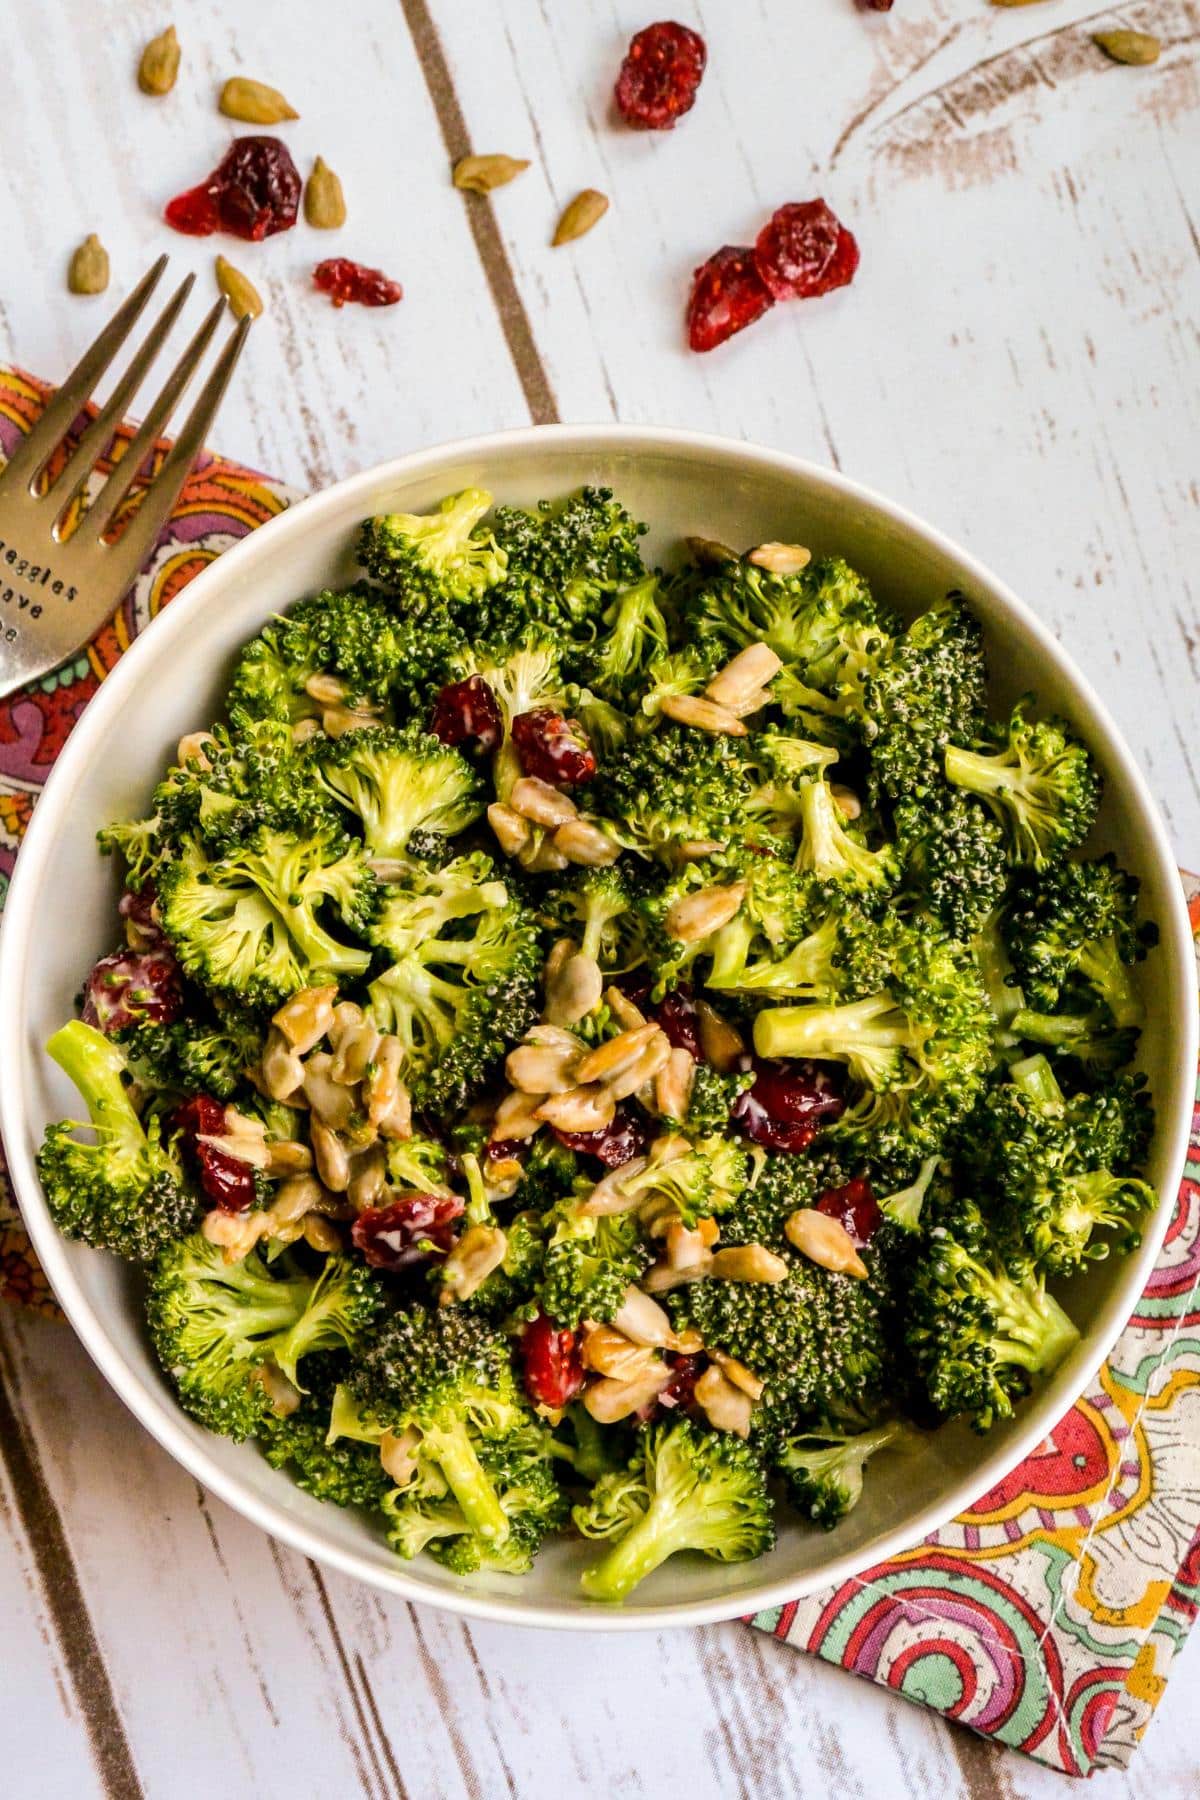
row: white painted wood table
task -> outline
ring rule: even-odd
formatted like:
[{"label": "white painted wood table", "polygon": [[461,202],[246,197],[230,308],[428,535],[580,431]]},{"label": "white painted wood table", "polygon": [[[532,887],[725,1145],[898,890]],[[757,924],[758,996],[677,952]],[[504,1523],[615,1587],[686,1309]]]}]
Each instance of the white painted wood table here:
[{"label": "white painted wood table", "polygon": [[[131,75],[141,45],[173,12],[158,0],[2,0],[8,82],[0,180],[0,353],[52,378],[63,373],[107,306],[66,296],[65,257],[87,231],[101,232],[121,289],[168,240],[160,204],[211,166],[230,134],[213,109],[218,82],[237,70],[280,85],[304,115],[284,130],[304,169],[319,151],[344,177],[351,222],[335,242],[301,231],[230,254],[259,280],[267,305],[217,434],[227,452],[310,489],[392,454],[461,434],[558,418],[645,420],[717,429],[828,461],[922,512],[1006,575],[1066,640],[1111,705],[1157,790],[1184,860],[1200,857],[1200,801],[1192,736],[1198,649],[1197,396],[1198,5],[1176,0],[1099,12],[1082,0],[995,11],[982,0],[898,0],[891,15],[860,14],[852,0],[692,0],[680,9],[708,38],[710,66],[695,113],[673,134],[635,134],[613,125],[608,94],[625,39],[654,13],[647,0],[232,0],[173,9],[186,54],[178,89],[162,103],[139,97]],[[7,1310],[1,1319],[0,1793],[43,1800],[99,1794],[168,1800],[342,1800],[342,1796],[783,1795],[1044,1795],[1060,1779],[737,1625],[644,1637],[558,1636],[465,1623],[379,1597],[282,1550],[198,1489],[125,1414],[64,1328]],[[776,203],[823,193],[860,236],[864,263],[852,290],[818,304],[784,309],[706,360],[681,347],[681,310],[691,267],[723,242],[747,240]],[[1107,1775],[1104,1793],[1182,1799],[1200,1786],[1191,1697],[1200,1645],[1192,1644],[1129,1775]],[[407,298],[395,311],[334,311],[307,287],[316,256],[346,251],[402,277]],[[530,156],[531,172],[492,202],[466,202],[448,187],[447,161],[471,148]],[[1111,66],[1089,44],[1099,20],[1154,28],[1169,45],[1153,70]],[[560,205],[587,184],[609,193],[613,211],[592,236],[566,250],[546,247]],[[211,244],[172,238],[174,258],[211,281]]]}]

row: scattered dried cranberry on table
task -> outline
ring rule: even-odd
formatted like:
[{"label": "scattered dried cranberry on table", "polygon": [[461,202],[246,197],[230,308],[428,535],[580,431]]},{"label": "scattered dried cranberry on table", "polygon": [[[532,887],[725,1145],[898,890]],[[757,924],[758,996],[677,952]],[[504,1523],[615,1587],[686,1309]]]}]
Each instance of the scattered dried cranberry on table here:
[{"label": "scattered dried cranberry on table", "polygon": [[197,1094],[181,1104],[172,1115],[172,1125],[181,1136],[187,1151],[194,1160],[203,1194],[225,1212],[242,1212],[253,1204],[257,1193],[252,1167],[214,1144],[200,1141],[202,1137],[219,1137],[226,1134],[225,1109],[219,1102],[206,1094]]},{"label": "scattered dried cranberry on table", "polygon": [[253,242],[290,228],[296,223],[302,189],[301,179],[286,145],[269,136],[247,136],[235,140],[219,164],[201,184],[174,197],[164,210],[167,223],[186,235],[207,236],[219,230]]},{"label": "scattered dried cranberry on table", "polygon": [[587,738],[577,721],[566,717],[550,708],[537,708],[515,716],[511,726],[511,735],[523,773],[557,787],[581,784],[591,781],[597,772],[596,758]]},{"label": "scattered dried cranberry on table", "polygon": [[761,277],[776,301],[818,297],[851,282],[860,261],[856,239],[838,220],[822,198],[811,201],[780,206],[759,234],[754,251],[755,262]]},{"label": "scattered dried cranberry on table", "polygon": [[155,948],[142,952],[129,948],[114,952],[98,961],[91,971],[84,986],[83,1021],[109,1035],[143,1022],[167,1025],[180,1016],[184,1002],[180,969],[172,951],[158,938]]},{"label": "scattered dried cranberry on table", "polygon": [[707,54],[704,40],[693,30],[677,22],[663,21],[649,25],[633,37],[620,70],[615,89],[616,106],[626,122],[637,129],[668,130],[693,107],[706,64]]},{"label": "scattered dried cranberry on table", "polygon": [[688,341],[691,350],[702,353],[712,350],[760,318],[775,302],[755,264],[753,250],[746,246],[725,246],[695,270],[687,314]]},{"label": "scattered dried cranberry on table", "polygon": [[498,749],[503,737],[503,722],[494,694],[482,676],[476,674],[445,686],[438,692],[431,715],[430,732],[444,744],[454,747],[466,747],[488,755]]},{"label": "scattered dried cranberry on table", "polygon": [[534,1403],[553,1409],[564,1407],[581,1391],[584,1383],[584,1372],[580,1348],[574,1331],[560,1328],[546,1315],[540,1313],[523,1331],[519,1345],[527,1394]]},{"label": "scattered dried cranberry on table", "polygon": [[828,1190],[817,1200],[817,1210],[842,1224],[857,1249],[867,1247],[882,1222],[882,1214],[869,1181],[858,1176],[840,1188]]},{"label": "scattered dried cranberry on table", "polygon": [[362,1252],[368,1265],[390,1271],[405,1269],[449,1253],[455,1242],[454,1225],[464,1211],[465,1202],[458,1196],[436,1196],[414,1193],[404,1196],[385,1207],[364,1209],[353,1222],[351,1234],[354,1245]]},{"label": "scattered dried cranberry on table", "polygon": [[399,302],[404,295],[401,284],[385,275],[381,270],[371,268],[346,258],[330,258],[319,263],[314,270],[314,284],[321,291],[329,294],[335,308],[355,302],[370,307],[390,306]]}]

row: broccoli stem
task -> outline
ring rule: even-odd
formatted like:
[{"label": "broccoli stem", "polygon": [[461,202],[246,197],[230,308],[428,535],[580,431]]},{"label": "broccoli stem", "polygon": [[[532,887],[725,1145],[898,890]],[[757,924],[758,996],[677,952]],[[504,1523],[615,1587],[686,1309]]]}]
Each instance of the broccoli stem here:
[{"label": "broccoli stem", "polygon": [[586,1571],[581,1579],[582,1590],[591,1599],[613,1602],[623,1601],[642,1580],[673,1555],[697,1544],[697,1522],[688,1503],[682,1504],[668,1497],[656,1496],[637,1522],[627,1531],[597,1565]]},{"label": "broccoli stem", "polygon": [[100,1031],[80,1020],[73,1020],[51,1036],[46,1045],[47,1052],[73,1082],[86,1104],[92,1126],[116,1139],[122,1139],[132,1150],[144,1144],[144,1134],[122,1078],[127,1066],[120,1049]]},{"label": "broccoli stem", "polygon": [[766,1009],[757,1016],[754,1027],[754,1046],[759,1055],[766,1058],[811,1058],[846,1061],[854,1068],[883,1077],[895,1063],[896,1053],[910,1047],[913,1029],[887,993],[837,1006],[805,1005]]},{"label": "broccoli stem", "polygon": [[1024,791],[1019,767],[1002,755],[974,752],[950,743],[945,750],[945,773],[949,782],[985,797],[992,797]]},{"label": "broccoli stem", "polygon": [[465,1425],[457,1421],[429,1426],[423,1429],[423,1448],[437,1463],[472,1531],[489,1543],[498,1544],[505,1542],[509,1534],[509,1523],[475,1451]]},{"label": "broccoli stem", "polygon": [[1040,1107],[1063,1106],[1064,1096],[1050,1064],[1044,1055],[1038,1054],[1013,1063],[1010,1068],[1010,1078],[1016,1086]]}]

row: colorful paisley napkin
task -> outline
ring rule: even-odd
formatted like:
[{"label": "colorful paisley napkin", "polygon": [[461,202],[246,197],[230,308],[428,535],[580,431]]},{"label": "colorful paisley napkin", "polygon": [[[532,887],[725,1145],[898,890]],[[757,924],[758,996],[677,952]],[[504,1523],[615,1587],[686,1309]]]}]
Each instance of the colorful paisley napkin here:
[{"label": "colorful paisley napkin", "polygon": [[[1074,1776],[1127,1762],[1146,1727],[1200,1602],[1200,1126],[1164,1250],[1136,1313],[1094,1385],[1028,1460],[965,1514],[916,1548],[824,1594],[757,1615],[755,1625]],[[226,460],[206,455],[191,475],[147,569],[115,618],[72,663],[0,705],[0,904],[34,802],[54,759],[82,709],[129,642],[209,560],[297,497],[289,488]],[[53,1315],[54,1302],[28,1243],[0,1165],[0,1294]],[[47,388],[19,371],[0,368],[0,449],[6,454],[39,413]],[[1200,928],[1200,879],[1187,877],[1192,916]]]}]

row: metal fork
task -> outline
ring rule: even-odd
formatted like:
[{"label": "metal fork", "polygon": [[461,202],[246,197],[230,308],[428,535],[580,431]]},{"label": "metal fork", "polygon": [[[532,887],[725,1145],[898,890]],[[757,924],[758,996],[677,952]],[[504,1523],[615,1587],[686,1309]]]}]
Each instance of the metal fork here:
[{"label": "metal fork", "polygon": [[162,465],[116,539],[107,538],[122,505],[228,309],[223,297],[209,312],[153,402],[135,436],[68,536],[63,533],[64,517],[85,486],[182,309],[195,277],[188,275],[159,315],[108,399],[85,429],[58,476],[44,494],[38,492],[41,475],[137,322],[168,264],[164,254],[141,280],[50,400],[31,432],[20,441],[0,475],[0,699],[73,656],[115,610],[148,557],[209,430],[243,348],[251,320],[245,317],[228,339]]}]

